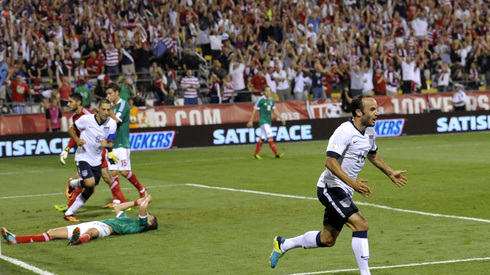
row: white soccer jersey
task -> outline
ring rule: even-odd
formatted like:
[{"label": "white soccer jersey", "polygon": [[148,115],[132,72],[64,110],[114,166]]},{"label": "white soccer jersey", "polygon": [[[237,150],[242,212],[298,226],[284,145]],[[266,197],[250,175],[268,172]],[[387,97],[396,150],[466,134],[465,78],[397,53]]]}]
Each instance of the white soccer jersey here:
[{"label": "white soccer jersey", "polygon": [[[357,179],[358,174],[364,166],[367,156],[370,151],[376,151],[377,147],[375,141],[375,131],[373,127],[368,127],[364,134],[359,131],[350,120],[340,125],[335,131],[329,140],[327,148],[327,155],[336,154],[340,155],[338,161],[345,172],[353,179]],[[317,186],[323,188],[327,186],[331,188],[336,187],[342,188],[348,195],[352,197],[354,192],[354,189],[334,175],[327,167],[318,180]]]},{"label": "white soccer jersey", "polygon": [[86,141],[86,144],[77,148],[75,155],[75,162],[84,161],[93,166],[101,165],[102,160],[101,156],[103,148],[100,141],[103,140],[108,139],[109,135],[115,135],[117,124],[112,118],[108,118],[103,124],[99,124],[96,119],[95,115],[84,115],[74,122],[75,127],[80,131],[80,138]]}]

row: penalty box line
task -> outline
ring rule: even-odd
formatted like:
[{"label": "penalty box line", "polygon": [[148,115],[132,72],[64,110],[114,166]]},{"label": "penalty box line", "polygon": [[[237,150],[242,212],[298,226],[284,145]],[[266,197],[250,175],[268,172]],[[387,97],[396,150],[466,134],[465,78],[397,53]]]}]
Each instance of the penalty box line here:
[{"label": "penalty box line", "polygon": [[[440,217],[454,219],[474,221],[479,222],[490,223],[490,220],[477,218],[460,216],[439,214],[419,211],[409,210],[399,208],[395,208],[387,206],[355,201],[356,205],[361,205],[388,210],[407,213],[414,214],[429,216],[434,217]],[[191,183],[186,183],[185,185],[194,187],[211,189],[227,191],[247,193],[256,194],[279,197],[299,199],[310,200],[317,200],[317,198],[311,197],[292,195],[283,194],[267,192],[250,190],[211,186]]]}]

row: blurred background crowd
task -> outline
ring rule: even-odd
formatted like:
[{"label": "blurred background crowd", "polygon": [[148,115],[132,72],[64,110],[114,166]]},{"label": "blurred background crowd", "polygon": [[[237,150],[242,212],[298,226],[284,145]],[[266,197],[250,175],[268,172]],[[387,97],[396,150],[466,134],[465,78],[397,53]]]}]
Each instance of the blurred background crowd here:
[{"label": "blurred background crowd", "polygon": [[110,81],[118,82],[127,100],[131,98],[135,106],[164,106],[200,104],[232,104],[236,102],[255,102],[266,84],[270,86],[275,100],[301,100],[340,97],[345,100],[359,94],[387,95],[419,93],[425,90],[443,92],[452,91],[457,83],[467,90],[485,90],[490,64],[490,4],[482,0],[393,0],[389,1],[309,0],[278,0],[274,1],[234,0],[2,0],[0,16],[0,61],[4,62],[0,74],[5,80],[0,90],[0,102],[2,113],[46,112],[51,104],[59,106],[62,111],[69,111],[67,100],[70,93],[81,92],[88,108],[105,96],[103,87]]}]

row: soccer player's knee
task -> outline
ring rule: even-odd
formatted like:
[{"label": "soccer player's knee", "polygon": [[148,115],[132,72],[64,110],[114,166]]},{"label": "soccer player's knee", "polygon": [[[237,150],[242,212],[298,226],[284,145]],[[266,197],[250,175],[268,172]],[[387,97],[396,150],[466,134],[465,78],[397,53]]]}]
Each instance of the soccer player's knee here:
[{"label": "soccer player's knee", "polygon": [[321,239],[321,243],[326,247],[333,247],[335,245],[336,241],[337,240],[330,236],[324,237],[322,235]]}]

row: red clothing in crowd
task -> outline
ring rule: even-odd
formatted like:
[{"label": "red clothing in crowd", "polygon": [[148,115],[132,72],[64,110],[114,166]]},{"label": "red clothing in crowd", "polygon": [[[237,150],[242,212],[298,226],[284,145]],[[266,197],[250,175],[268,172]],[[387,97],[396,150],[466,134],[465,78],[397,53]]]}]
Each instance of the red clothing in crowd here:
[{"label": "red clothing in crowd", "polygon": [[63,83],[61,87],[59,88],[60,100],[66,100],[66,102],[69,98],[69,96],[72,92],[72,89],[69,84]]},{"label": "red clothing in crowd", "polygon": [[25,83],[20,83],[20,84],[16,81],[11,81],[10,83],[12,91],[12,99],[11,97],[12,102],[25,102],[25,95],[26,93],[30,93],[30,90],[27,84]]},{"label": "red clothing in crowd", "polygon": [[[374,88],[374,92],[377,94],[381,94],[386,95],[386,82],[382,74],[378,75],[375,75],[373,80]],[[381,82],[380,80],[381,78]]]}]

